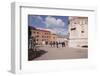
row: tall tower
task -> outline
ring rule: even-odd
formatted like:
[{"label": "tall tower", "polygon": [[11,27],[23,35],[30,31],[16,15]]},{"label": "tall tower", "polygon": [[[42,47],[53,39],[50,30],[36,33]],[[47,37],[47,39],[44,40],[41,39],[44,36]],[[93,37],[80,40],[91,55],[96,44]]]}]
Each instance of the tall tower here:
[{"label": "tall tower", "polygon": [[70,16],[69,19],[69,29],[68,27],[69,35],[69,42],[68,43],[69,47],[76,47],[74,48],[79,47],[88,47],[88,17],[80,17],[74,16]]}]

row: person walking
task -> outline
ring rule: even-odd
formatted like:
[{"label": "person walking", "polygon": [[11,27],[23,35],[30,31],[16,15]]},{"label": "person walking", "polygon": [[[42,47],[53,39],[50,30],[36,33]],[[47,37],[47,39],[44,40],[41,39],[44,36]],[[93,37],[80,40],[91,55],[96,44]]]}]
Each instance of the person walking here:
[{"label": "person walking", "polygon": [[63,46],[63,42],[61,42],[62,48]]},{"label": "person walking", "polygon": [[62,42],[62,47],[65,47],[65,42]]},{"label": "person walking", "polygon": [[58,48],[59,43],[56,41],[56,47]]},{"label": "person walking", "polygon": [[64,48],[65,46],[65,41],[64,43]]},{"label": "person walking", "polygon": [[55,47],[55,41],[53,41],[53,47]]},{"label": "person walking", "polygon": [[52,46],[53,44],[51,40],[50,44],[52,48]]}]

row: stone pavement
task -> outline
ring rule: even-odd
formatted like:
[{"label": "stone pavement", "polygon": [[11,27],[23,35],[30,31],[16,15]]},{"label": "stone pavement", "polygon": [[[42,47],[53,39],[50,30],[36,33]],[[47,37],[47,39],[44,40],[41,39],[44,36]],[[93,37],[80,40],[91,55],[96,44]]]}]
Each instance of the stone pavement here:
[{"label": "stone pavement", "polygon": [[41,47],[39,48],[48,52],[46,53],[40,57],[39,57],[33,60],[48,60],[61,59],[73,59],[86,58],[88,57],[88,49],[86,48],[81,48],[83,49],[77,48],[73,48],[65,47],[61,48],[63,47],[56,48],[58,47],[44,46],[45,47]]}]

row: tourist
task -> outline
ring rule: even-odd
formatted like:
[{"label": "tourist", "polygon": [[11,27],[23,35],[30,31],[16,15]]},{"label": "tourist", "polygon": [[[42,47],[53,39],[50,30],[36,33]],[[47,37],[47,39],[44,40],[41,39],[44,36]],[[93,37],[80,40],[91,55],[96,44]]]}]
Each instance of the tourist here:
[{"label": "tourist", "polygon": [[53,44],[51,40],[50,44],[52,48],[52,46]]},{"label": "tourist", "polygon": [[58,48],[59,43],[56,41],[56,47]]},{"label": "tourist", "polygon": [[62,42],[62,47],[65,47],[65,42]]},{"label": "tourist", "polygon": [[55,41],[53,41],[53,47],[55,47]]}]

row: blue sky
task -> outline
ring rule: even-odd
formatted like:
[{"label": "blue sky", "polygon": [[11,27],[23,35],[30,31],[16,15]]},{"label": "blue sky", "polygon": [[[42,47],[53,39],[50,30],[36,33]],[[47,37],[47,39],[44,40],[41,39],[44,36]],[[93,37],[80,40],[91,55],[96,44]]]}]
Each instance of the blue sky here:
[{"label": "blue sky", "polygon": [[53,33],[55,33],[59,35],[67,35],[68,25],[68,16],[57,16],[43,15],[28,15],[28,25],[31,26],[35,27],[36,28],[48,30],[52,32]]}]

